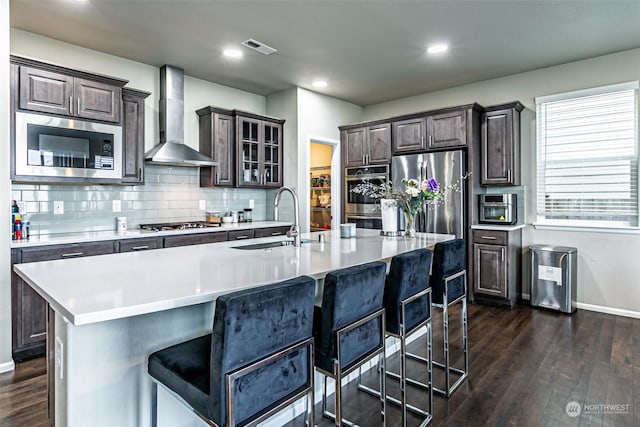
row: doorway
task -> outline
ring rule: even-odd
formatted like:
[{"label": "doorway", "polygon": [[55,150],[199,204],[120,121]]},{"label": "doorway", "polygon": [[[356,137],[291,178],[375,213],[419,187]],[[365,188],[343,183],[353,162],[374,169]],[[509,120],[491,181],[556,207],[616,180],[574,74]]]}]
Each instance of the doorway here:
[{"label": "doorway", "polygon": [[334,229],[338,227],[340,215],[340,205],[339,184],[340,180],[339,167],[340,161],[337,141],[330,141],[311,138],[309,156],[309,195],[308,199],[309,213],[309,223],[310,231],[321,231]]}]

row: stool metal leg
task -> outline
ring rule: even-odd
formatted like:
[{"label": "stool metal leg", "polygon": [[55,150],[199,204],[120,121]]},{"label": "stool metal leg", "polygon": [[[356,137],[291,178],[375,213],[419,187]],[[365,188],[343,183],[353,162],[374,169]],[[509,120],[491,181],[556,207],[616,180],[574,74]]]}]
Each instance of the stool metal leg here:
[{"label": "stool metal leg", "polygon": [[[445,389],[441,389],[434,386],[434,391],[449,398],[453,393],[468,376],[468,344],[467,321],[467,308],[466,293],[467,289],[466,270],[461,271],[444,279],[445,283],[443,291],[443,303],[434,305],[443,310],[442,318],[443,324],[443,341],[444,363],[432,362],[433,366],[443,369],[445,374]],[[458,369],[450,366],[449,335],[449,331],[448,308],[458,303],[459,301],[462,305],[461,322],[462,324],[464,365],[464,369]],[[448,283],[461,276],[463,277],[463,294],[454,301],[449,302],[447,293],[448,287]],[[452,372],[460,376],[456,380],[452,385],[450,376]]]},{"label": "stool metal leg", "polygon": [[156,381],[152,381],[152,385],[151,408],[151,426],[153,427],[157,427],[157,403],[158,385]]}]

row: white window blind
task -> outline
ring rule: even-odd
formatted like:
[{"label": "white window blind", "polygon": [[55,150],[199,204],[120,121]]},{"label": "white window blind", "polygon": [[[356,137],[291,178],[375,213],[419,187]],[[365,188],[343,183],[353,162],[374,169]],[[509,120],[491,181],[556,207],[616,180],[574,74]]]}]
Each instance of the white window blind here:
[{"label": "white window blind", "polygon": [[587,226],[638,226],[638,127],[637,94],[638,82],[536,98],[537,112],[537,213],[539,222]]}]

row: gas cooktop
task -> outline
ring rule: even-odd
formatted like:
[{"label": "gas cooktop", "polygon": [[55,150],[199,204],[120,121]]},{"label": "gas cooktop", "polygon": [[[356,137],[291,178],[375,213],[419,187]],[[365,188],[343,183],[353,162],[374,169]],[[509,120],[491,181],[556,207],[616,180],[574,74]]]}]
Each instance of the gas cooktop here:
[{"label": "gas cooktop", "polygon": [[218,223],[213,223],[202,221],[190,221],[186,222],[159,223],[153,224],[140,224],[139,226],[141,230],[155,231],[178,230],[183,230],[203,228],[214,227],[218,227],[221,225]]}]

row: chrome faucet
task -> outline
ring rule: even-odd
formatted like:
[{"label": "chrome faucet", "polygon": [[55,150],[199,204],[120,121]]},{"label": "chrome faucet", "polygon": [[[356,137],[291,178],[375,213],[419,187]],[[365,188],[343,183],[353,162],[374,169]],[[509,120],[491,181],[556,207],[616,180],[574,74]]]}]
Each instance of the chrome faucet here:
[{"label": "chrome faucet", "polygon": [[278,206],[281,194],[286,191],[290,193],[293,199],[294,215],[294,222],[290,229],[287,233],[287,237],[294,237],[294,246],[299,247],[301,246],[301,242],[299,222],[299,206],[297,194],[295,192],[292,188],[287,186],[282,186],[276,193],[274,201],[274,220],[278,221]]}]

